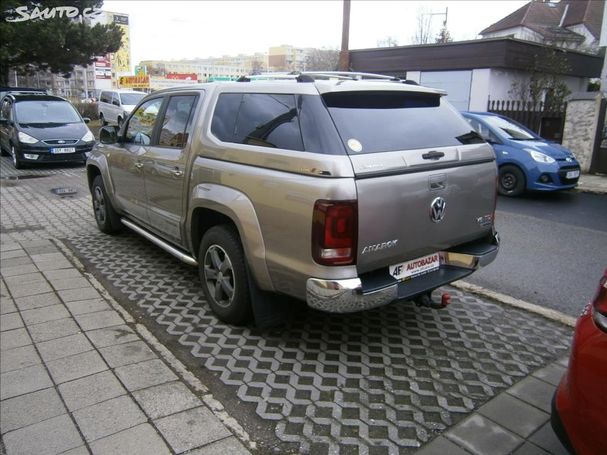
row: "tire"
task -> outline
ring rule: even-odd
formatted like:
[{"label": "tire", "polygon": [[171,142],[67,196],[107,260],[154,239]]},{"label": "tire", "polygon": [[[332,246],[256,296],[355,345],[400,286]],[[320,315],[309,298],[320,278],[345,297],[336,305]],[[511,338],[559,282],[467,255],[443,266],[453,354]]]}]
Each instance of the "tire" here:
[{"label": "tire", "polygon": [[199,274],[204,294],[209,305],[218,318],[224,322],[236,325],[243,325],[251,319],[252,311],[244,252],[237,231],[229,225],[219,225],[211,228],[204,234],[200,246],[198,259],[199,267]]},{"label": "tire", "polygon": [[18,169],[22,169],[25,167],[23,163],[19,157],[14,145],[11,145],[11,153],[13,165],[15,169],[20,170]]},{"label": "tire", "polygon": [[522,171],[517,167],[513,165],[504,165],[499,170],[499,177],[498,190],[501,195],[512,197],[516,197],[522,195],[526,187],[526,180]]},{"label": "tire", "polygon": [[103,113],[99,113],[99,118],[101,122],[101,126],[106,126],[108,124],[104,117]]},{"label": "tire", "polygon": [[122,229],[122,224],[117,213],[113,207],[105,189],[102,177],[99,175],[94,178],[91,188],[92,200],[95,218],[97,224],[100,231],[107,234],[114,234],[120,232]]}]

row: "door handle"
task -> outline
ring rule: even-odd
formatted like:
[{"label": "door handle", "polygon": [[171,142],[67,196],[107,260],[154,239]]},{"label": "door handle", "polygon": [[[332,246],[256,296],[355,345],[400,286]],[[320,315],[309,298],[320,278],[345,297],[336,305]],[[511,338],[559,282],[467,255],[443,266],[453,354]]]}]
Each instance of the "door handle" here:
[{"label": "door handle", "polygon": [[434,151],[430,151],[430,152],[423,154],[422,153],[422,158],[426,160],[437,160],[445,156],[446,155],[442,152]]},{"label": "door handle", "polygon": [[174,171],[172,172],[175,177],[181,177],[183,176],[183,172],[180,170],[178,169],[174,169],[176,170],[172,170]]},{"label": "door handle", "polygon": [[139,169],[143,168],[144,164],[141,162],[137,162],[136,164],[135,162],[135,166],[138,170]]}]

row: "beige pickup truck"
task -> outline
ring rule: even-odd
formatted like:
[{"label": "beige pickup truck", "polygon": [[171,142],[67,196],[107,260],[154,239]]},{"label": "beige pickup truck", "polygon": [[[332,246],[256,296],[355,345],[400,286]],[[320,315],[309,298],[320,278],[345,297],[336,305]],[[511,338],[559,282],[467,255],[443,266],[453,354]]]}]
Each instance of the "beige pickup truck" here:
[{"label": "beige pickup truck", "polygon": [[395,78],[357,73],[307,73],[262,81],[242,77],[239,82],[202,84],[153,92],[141,101],[121,127],[104,127],[86,167],[98,229],[111,235],[126,226],[190,265],[198,267],[206,301],[221,320],[243,325],[264,302],[250,302],[260,291],[304,299],[310,307],[330,312],[355,312],[409,299],[435,308],[446,305],[429,294],[436,288],[466,276],[495,259],[499,241],[493,224],[496,201],[496,168],[494,152],[437,90],[409,84]]}]

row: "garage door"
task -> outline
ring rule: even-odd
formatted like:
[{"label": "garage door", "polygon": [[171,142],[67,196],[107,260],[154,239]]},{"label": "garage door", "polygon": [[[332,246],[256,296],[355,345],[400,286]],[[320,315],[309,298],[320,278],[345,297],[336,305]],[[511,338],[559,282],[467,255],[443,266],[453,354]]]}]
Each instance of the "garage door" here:
[{"label": "garage door", "polygon": [[472,71],[441,71],[439,72],[422,72],[420,80],[421,85],[445,90],[448,94],[447,99],[459,110],[468,110],[469,106]]}]

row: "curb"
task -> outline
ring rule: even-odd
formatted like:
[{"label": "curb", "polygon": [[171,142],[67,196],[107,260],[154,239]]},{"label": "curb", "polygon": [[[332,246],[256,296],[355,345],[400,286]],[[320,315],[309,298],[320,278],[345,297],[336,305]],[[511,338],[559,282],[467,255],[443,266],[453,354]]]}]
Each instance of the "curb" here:
[{"label": "curb", "polygon": [[567,315],[558,311],[546,308],[490,290],[484,288],[473,284],[462,281],[457,281],[450,284],[454,287],[460,290],[474,294],[491,299],[499,303],[527,311],[544,317],[570,327],[575,327],[578,318]]},{"label": "curb", "polygon": [[603,195],[607,194],[607,189],[589,188],[583,188],[577,187],[573,189],[575,190],[574,191],[581,193],[586,193],[590,194]]}]

